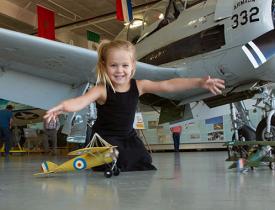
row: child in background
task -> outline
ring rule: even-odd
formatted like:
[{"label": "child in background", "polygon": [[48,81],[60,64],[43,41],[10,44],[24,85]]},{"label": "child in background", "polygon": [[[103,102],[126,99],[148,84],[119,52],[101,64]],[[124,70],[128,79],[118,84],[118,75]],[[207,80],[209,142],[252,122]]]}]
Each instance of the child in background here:
[{"label": "child in background", "polygon": [[135,47],[129,41],[115,40],[109,42],[105,41],[100,44],[98,51],[97,76],[97,85],[92,88],[84,95],[74,98],[66,100],[49,110],[44,117],[48,121],[56,119],[58,115],[64,112],[75,112],[80,110],[87,106],[92,102],[96,102],[97,112],[97,118],[92,128],[92,133],[97,133],[113,146],[118,146],[119,154],[117,165],[122,171],[153,170],[157,169],[152,164],[152,159],[133,128],[133,123],[139,96],[146,93],[169,92],[183,91],[193,88],[202,88],[207,89],[214,94],[221,94],[221,89],[224,89],[224,81],[220,79],[214,79],[209,77],[201,78],[178,78],[161,81],[138,80],[132,79],[135,73],[136,61]]}]

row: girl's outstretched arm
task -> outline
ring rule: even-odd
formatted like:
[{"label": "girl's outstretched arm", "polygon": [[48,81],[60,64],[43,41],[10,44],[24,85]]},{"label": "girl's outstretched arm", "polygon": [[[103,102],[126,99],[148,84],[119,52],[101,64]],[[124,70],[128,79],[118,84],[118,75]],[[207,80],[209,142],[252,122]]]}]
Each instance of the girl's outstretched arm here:
[{"label": "girl's outstretched arm", "polygon": [[145,93],[176,92],[186,90],[194,88],[203,88],[208,90],[214,94],[214,95],[221,94],[223,89],[225,88],[224,82],[225,81],[217,78],[212,78],[209,76],[202,78],[176,78],[168,80],[160,81],[140,80],[137,82],[140,95],[141,95]]},{"label": "girl's outstretched arm", "polygon": [[214,95],[221,94],[222,94],[222,89],[225,89],[225,84],[224,80],[219,79],[215,78],[210,78],[210,76],[208,76],[203,78],[202,77],[202,82],[201,87],[208,90],[214,94]]},{"label": "girl's outstretched arm", "polygon": [[79,111],[87,106],[91,103],[97,101],[97,100],[104,101],[104,97],[106,97],[106,94],[105,87],[101,86],[96,86],[92,88],[88,91],[88,92],[81,96],[63,101],[61,103],[47,111],[44,117],[44,118],[48,123],[52,120],[56,121],[55,120],[58,115],[64,112],[74,112]]}]

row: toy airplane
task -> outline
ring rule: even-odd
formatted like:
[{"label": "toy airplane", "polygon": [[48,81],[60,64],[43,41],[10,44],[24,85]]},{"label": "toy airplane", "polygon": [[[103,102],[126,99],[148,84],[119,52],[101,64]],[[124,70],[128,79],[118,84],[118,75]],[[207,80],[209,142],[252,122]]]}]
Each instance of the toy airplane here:
[{"label": "toy airplane", "polygon": [[274,169],[274,165],[275,159],[273,156],[272,151],[272,147],[274,147],[275,146],[275,142],[271,141],[246,141],[248,142],[242,141],[234,141],[232,142],[228,142],[224,145],[228,146],[229,152],[227,161],[236,161],[228,167],[230,168],[228,169],[237,168],[239,163],[238,161],[241,159],[243,160],[243,164],[241,168],[245,169],[250,168],[253,170],[254,168],[259,166],[263,163],[268,163],[269,168],[273,170]]},{"label": "toy airplane", "polygon": [[49,161],[46,161],[41,164],[41,168],[42,172],[33,175],[42,175],[61,172],[78,171],[87,169],[106,164],[111,166],[106,169],[104,173],[105,177],[109,178],[113,175],[118,176],[120,172],[119,168],[116,165],[117,160],[118,156],[118,151],[115,146],[111,145],[103,139],[96,133],[95,133],[92,139],[88,145],[84,148],[73,151],[67,154],[70,155],[76,155],[78,156],[60,165],[54,163]]}]

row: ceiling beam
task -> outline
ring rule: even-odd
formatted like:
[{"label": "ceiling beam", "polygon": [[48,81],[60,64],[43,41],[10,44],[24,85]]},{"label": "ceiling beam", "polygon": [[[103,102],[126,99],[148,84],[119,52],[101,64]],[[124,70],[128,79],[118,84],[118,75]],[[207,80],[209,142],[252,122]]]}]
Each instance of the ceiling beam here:
[{"label": "ceiling beam", "polygon": [[[84,38],[72,32],[73,30],[91,25],[93,25],[103,30],[108,34],[112,36],[116,36],[113,33],[105,29],[98,25],[99,23],[115,19],[116,17],[116,11],[106,14],[78,21],[68,24],[55,27],[56,37],[60,40],[67,43],[74,39],[74,44],[79,46],[86,47],[85,45],[86,37]],[[10,2],[7,0],[0,0],[1,2],[0,13],[12,19],[22,22],[31,26],[34,28],[34,33],[31,34],[33,35],[37,34],[37,17],[36,13],[31,12],[25,8],[20,7],[15,4]],[[133,12],[136,13],[140,12],[145,11],[151,6],[161,0],[155,0],[148,3],[133,7]],[[68,33],[65,35],[66,31]]]},{"label": "ceiling beam", "polygon": [[0,13],[11,18],[16,20],[27,24],[35,27],[36,25],[36,15],[35,15],[31,12],[16,5],[6,0],[1,0],[1,2]]},{"label": "ceiling beam", "polygon": [[[86,27],[90,25],[97,24],[108,21],[108,20],[112,20],[116,18],[116,11],[114,11],[106,14],[94,17],[93,17],[78,21],[72,23],[59,26],[58,26],[55,28],[59,31],[70,30],[74,30],[80,28]],[[139,13],[148,10],[148,6],[149,7],[159,2],[160,2],[160,0],[156,0],[149,3],[147,3],[137,6],[133,7],[133,13]]]},{"label": "ceiling beam", "polygon": [[[1,2],[0,13],[12,19],[22,22],[31,26],[33,26],[33,28],[37,28],[37,16],[36,14],[29,11],[28,10],[18,6],[6,0],[1,0]],[[86,38],[84,38],[72,32],[66,31],[65,35],[63,31],[60,32],[56,31],[56,35],[57,39],[63,42],[67,43],[71,43],[72,39],[74,44],[75,45],[83,47],[87,47],[87,42]],[[16,31],[16,26],[7,26],[7,28],[12,28]]]}]

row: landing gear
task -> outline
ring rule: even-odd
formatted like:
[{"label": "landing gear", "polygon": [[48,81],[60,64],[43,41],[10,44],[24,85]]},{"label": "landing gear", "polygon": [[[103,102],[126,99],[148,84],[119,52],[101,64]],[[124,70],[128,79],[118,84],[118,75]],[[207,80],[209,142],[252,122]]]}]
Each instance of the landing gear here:
[{"label": "landing gear", "polygon": [[[253,126],[251,122],[248,114],[248,110],[247,110],[243,101],[239,101],[241,102],[237,102],[230,104],[231,115],[231,119],[234,133],[233,133],[232,137],[232,141],[255,141],[256,139],[256,132],[255,134],[256,129]],[[229,145],[228,148],[228,160],[230,161],[237,160],[240,158],[245,158],[247,157],[249,148],[245,146],[244,147],[234,146]]]},{"label": "landing gear", "polygon": [[[275,111],[275,97],[273,93],[273,88],[272,84],[266,84],[265,86],[261,87],[259,87],[260,93],[257,99],[257,103],[256,103],[255,107],[261,108],[264,112],[264,117],[260,122],[257,127],[256,132],[256,136],[258,141],[271,141],[275,140],[275,115],[274,117]],[[258,106],[261,102],[265,105],[263,106],[264,107]]]},{"label": "landing gear", "polygon": [[118,176],[120,174],[120,170],[116,165],[113,170],[113,174],[114,176]]},{"label": "landing gear", "polygon": [[[238,129],[238,137],[240,141],[252,141],[256,139],[256,135],[255,131],[251,129],[251,128],[246,125],[242,125],[244,126]],[[235,134],[235,132],[232,137],[232,141],[236,141]]]},{"label": "landing gear", "polygon": [[[234,133],[232,141],[233,140],[239,141],[237,140],[245,141],[249,140],[264,141],[274,141],[275,139],[275,97],[272,91],[274,86],[275,85],[269,84],[265,84],[262,86],[257,85],[252,88],[259,90],[257,91],[259,92],[255,95],[257,98],[256,104],[254,106],[263,110],[264,114],[264,118],[260,122],[256,128],[254,128],[250,121],[248,111],[245,107],[243,102],[236,102],[230,105],[231,109],[231,117],[233,125]],[[254,136],[253,131],[257,134]],[[263,104],[263,106],[259,106],[259,104]]]},{"label": "landing gear", "polygon": [[256,140],[256,133],[255,135],[256,128],[253,126],[249,117],[249,113],[245,106],[244,102],[242,101],[238,102],[236,102],[232,104],[230,104],[231,116],[232,123],[233,127],[234,135],[233,133],[232,140],[235,141],[249,141]]},{"label": "landing gear", "polygon": [[267,118],[262,119],[258,125],[256,131],[256,139],[259,141],[274,141],[275,139],[275,116],[272,116],[271,121],[270,129],[270,133],[267,132]]},{"label": "landing gear", "polygon": [[275,168],[275,163],[274,162],[270,162],[269,164],[269,168],[272,170],[274,170]]},{"label": "landing gear", "polygon": [[117,164],[117,160],[113,161],[113,162],[111,166],[106,168],[104,172],[104,176],[107,178],[111,178],[114,174],[114,176],[118,176],[120,173],[120,169],[117,167],[116,162]]},{"label": "landing gear", "polygon": [[[275,141],[275,97],[272,92],[272,86],[268,84],[263,85],[265,86],[253,86],[259,91],[256,96],[257,96],[257,101],[254,106],[263,110],[264,116],[255,130],[250,121],[248,112],[243,105],[242,102],[235,103],[230,105],[231,111],[231,116],[233,127],[234,133],[231,141]],[[263,164],[267,166],[273,171],[275,167],[274,158],[274,152],[271,146],[274,142],[273,143],[265,142],[261,142],[261,144],[246,142],[248,143],[240,144],[229,144],[228,149],[228,160],[238,161],[241,157],[247,160],[247,165],[253,171],[258,165]],[[262,103],[265,106],[257,106]],[[238,111],[237,113],[236,108]]]},{"label": "landing gear", "polygon": [[113,173],[112,174],[112,170],[108,169],[106,169],[104,173],[104,175],[107,179],[108,178],[112,177]]}]

